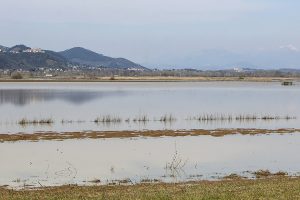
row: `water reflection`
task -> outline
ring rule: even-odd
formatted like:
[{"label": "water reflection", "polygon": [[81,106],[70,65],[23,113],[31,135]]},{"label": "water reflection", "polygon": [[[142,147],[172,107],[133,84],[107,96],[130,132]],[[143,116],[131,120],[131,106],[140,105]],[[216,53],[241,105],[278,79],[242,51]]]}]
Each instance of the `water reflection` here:
[{"label": "water reflection", "polygon": [[[0,112],[5,114],[0,115],[0,133],[9,133],[23,132],[30,133],[40,131],[66,132],[92,130],[134,130],[149,129],[153,130],[172,129],[205,129],[228,128],[260,128],[264,129],[299,128],[300,110],[300,86],[284,88],[276,83],[244,83],[211,82],[207,83],[75,83],[10,83],[0,84]],[[24,118],[29,120],[52,119],[56,122],[51,127],[31,126],[21,127],[16,123]],[[122,123],[94,123],[94,119],[108,115],[122,119]],[[285,119],[288,115],[292,120],[266,120],[278,116]],[[59,123],[68,121],[69,122],[84,121],[87,123]],[[250,114],[255,116],[247,116]]]},{"label": "water reflection", "polygon": [[70,184],[86,184],[94,180],[101,180],[101,183],[109,183],[115,180],[130,180],[136,183],[144,179],[154,180],[155,179],[167,182],[195,180],[207,180],[216,179],[234,173],[244,176],[246,172],[254,172],[260,170],[269,170],[273,172],[283,171],[293,175],[300,171],[300,157],[294,154],[300,150],[300,133],[281,135],[272,134],[268,135],[247,136],[238,135],[219,137],[204,136],[192,137],[180,137],[174,138],[170,137],[158,138],[82,140],[33,142],[5,143],[0,144],[0,185],[24,186],[24,183],[36,186],[42,185],[46,186]]},{"label": "water reflection", "polygon": [[68,102],[74,104],[83,104],[90,101],[94,99],[98,99],[115,96],[122,96],[127,93],[123,91],[93,91],[73,90],[75,91],[69,90],[43,90],[33,89],[35,90],[29,89],[6,89],[4,90],[0,90],[0,104],[8,104],[8,103],[20,106],[24,106],[28,104],[39,102],[47,101],[60,100]]}]

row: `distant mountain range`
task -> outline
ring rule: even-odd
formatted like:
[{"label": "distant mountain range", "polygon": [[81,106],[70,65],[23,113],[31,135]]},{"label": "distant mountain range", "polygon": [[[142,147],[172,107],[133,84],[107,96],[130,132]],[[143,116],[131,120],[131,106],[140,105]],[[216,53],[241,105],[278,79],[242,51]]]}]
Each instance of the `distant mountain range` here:
[{"label": "distant mountain range", "polygon": [[5,51],[9,49],[10,48],[0,45],[0,50]]},{"label": "distant mountain range", "polygon": [[14,69],[33,70],[37,68],[59,68],[63,69],[73,65],[78,65],[84,67],[103,67],[118,68],[122,68],[147,69],[142,66],[124,58],[114,58],[102,55],[86,49],[79,47],[77,47],[60,52],[57,52],[35,48],[28,47],[24,45],[18,45],[11,47],[0,46],[0,69]]},{"label": "distant mountain range", "polygon": [[74,63],[78,63],[83,65],[96,66],[112,67],[121,68],[129,68],[133,67],[142,68],[142,66],[123,58],[113,58],[99,54],[81,47],[77,47],[70,49],[58,53],[70,61]]},{"label": "distant mountain range", "polygon": [[231,69],[237,67],[241,68],[264,69],[280,69],[284,68],[291,69],[300,69],[300,50],[290,45],[286,45],[288,46],[284,46],[272,49],[260,50],[252,50],[236,52],[226,50],[218,49],[210,49],[197,51],[192,54],[182,54],[178,56],[175,56],[170,59],[170,57],[166,55],[161,55],[160,59],[153,60],[159,63],[142,63],[146,66],[156,66],[160,68],[183,68],[187,67],[205,70],[218,70]]},{"label": "distant mountain range", "polygon": [[[235,68],[266,69],[300,69],[300,50],[291,45],[286,45],[273,50],[264,50],[246,53],[244,52],[235,53],[230,51],[214,49],[210,50],[204,50],[194,53],[194,55],[183,55],[172,57],[162,54],[160,59],[152,59],[160,63],[144,63],[145,65],[153,68],[166,69],[178,69],[191,68],[205,70],[229,70]],[[58,68],[65,69],[71,66],[90,67],[100,67],[126,69],[149,70],[139,64],[138,64],[124,58],[114,58],[103,55],[81,47],[75,47],[64,51],[58,52],[28,47],[24,45],[18,45],[11,47],[0,46],[0,69],[16,69],[33,70],[37,68]]]}]

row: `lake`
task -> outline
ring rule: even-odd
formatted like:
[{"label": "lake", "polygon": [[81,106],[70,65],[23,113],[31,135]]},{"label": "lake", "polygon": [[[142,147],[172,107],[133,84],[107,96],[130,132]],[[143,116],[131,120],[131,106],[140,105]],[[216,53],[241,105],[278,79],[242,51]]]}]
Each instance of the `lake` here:
[{"label": "lake", "polygon": [[[0,83],[0,134],[32,133],[47,131],[55,132],[125,130],[177,130],[206,129],[212,130],[220,128],[225,129],[235,128],[264,129],[300,128],[300,84],[286,88],[277,82],[260,83],[252,82],[159,82],[155,83]],[[254,177],[253,172],[262,169],[267,169],[273,172],[283,171],[293,175],[300,175],[300,158],[296,154],[300,149],[300,134],[297,132],[284,134],[230,135],[215,137],[207,135],[179,137],[142,137],[134,138],[78,139],[58,141],[40,141],[6,142],[0,143],[0,184],[19,188],[25,185],[34,187],[70,184],[90,185],[100,181],[100,185],[126,181],[130,183],[138,183],[144,180],[157,180],[165,182],[171,182],[195,180],[214,180],[233,173],[250,178]],[[20,124],[21,119],[31,120],[52,119],[53,123],[46,124],[38,123]],[[104,116],[120,120],[101,121]],[[161,120],[165,117],[171,120]],[[97,118],[101,119],[96,123]]]},{"label": "lake", "polygon": [[[204,129],[227,128],[292,128],[300,128],[300,86],[284,87],[277,82],[269,83],[224,82],[196,82],[192,83],[0,83],[0,132],[5,133],[48,131],[58,131],[62,132],[69,131],[100,130],[136,130],[151,129],[155,130],[168,129]],[[203,115],[228,115],[232,116],[247,115],[266,116],[264,115],[284,117],[289,116],[298,118],[291,120],[245,120],[241,121],[213,120],[202,121],[189,120]],[[53,118],[54,123],[50,125],[31,125],[21,126],[18,122],[24,118],[28,120]],[[94,123],[95,119],[106,115],[122,119],[120,123]],[[166,115],[175,119],[164,124],[159,120]],[[143,123],[134,120],[146,116],[148,120]],[[71,123],[60,123],[63,121]]]}]

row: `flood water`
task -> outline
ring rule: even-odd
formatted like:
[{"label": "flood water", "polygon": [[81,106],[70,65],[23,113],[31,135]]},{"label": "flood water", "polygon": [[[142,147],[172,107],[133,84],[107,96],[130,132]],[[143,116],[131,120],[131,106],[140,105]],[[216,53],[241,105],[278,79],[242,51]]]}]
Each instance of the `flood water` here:
[{"label": "flood water", "polygon": [[[300,85],[289,87],[282,87],[279,82],[273,83],[202,82],[204,83],[0,83],[0,132],[7,133],[45,131],[72,131],[95,130],[118,130],[165,129],[207,129],[240,127],[245,128],[300,128]],[[260,116],[267,115],[283,117],[287,115],[298,118],[298,120],[279,120],[263,121],[259,120],[243,122],[237,121],[212,121],[200,122],[196,120],[186,120],[191,118],[203,115],[203,114],[242,115],[255,115]],[[17,123],[24,118],[30,120],[51,118],[56,122],[48,126],[43,125],[35,126],[21,126]],[[108,115],[121,118],[122,123],[94,123],[95,118]],[[169,123],[158,122],[163,115],[171,115],[177,119]],[[146,115],[149,121],[145,123],[134,123],[132,119],[138,119]],[[67,121],[73,121],[73,123],[61,123],[62,120]],[[127,118],[132,121],[125,122]]]},{"label": "flood water", "polygon": [[[195,83],[0,83],[0,134],[30,133],[40,131],[70,131],[101,130],[188,129],[247,128],[264,128],[269,129],[292,128],[300,128],[300,84],[285,88],[277,82],[270,83],[222,82]],[[273,172],[284,171],[292,175],[299,175],[300,169],[300,157],[296,155],[300,148],[300,133],[293,134],[247,135],[230,135],[222,137],[202,136],[147,138],[108,139],[23,142],[8,142],[0,143],[0,185],[7,185],[15,187],[22,187],[27,184],[34,187],[71,184],[89,185],[94,180],[101,180],[101,184],[107,184],[117,180],[129,179],[133,183],[137,183],[145,179],[157,179],[165,182],[196,180],[212,180],[233,173],[253,178],[251,172],[263,169],[267,169]],[[208,121],[188,120],[204,114],[243,115],[250,114],[260,116],[290,116],[296,119],[260,120],[216,120]],[[55,123],[47,125],[21,125],[17,122],[24,118],[30,120],[51,118]],[[93,122],[96,118],[107,115],[120,118],[122,122],[112,123],[97,123]],[[158,119],[167,114],[177,119],[170,122],[162,122]],[[150,120],[145,122],[133,121],[145,115]],[[62,120],[72,120],[72,123],[61,123]],[[172,163],[179,166],[176,170],[172,169]]]},{"label": "flood water", "polygon": [[[256,171],[262,169],[267,169],[273,172],[285,171],[292,175],[297,175],[300,171],[300,156],[296,156],[300,149],[300,133],[284,135],[269,135],[247,136],[237,135],[221,137],[214,137],[210,136],[165,138],[131,139],[81,140],[31,142],[9,143],[0,144],[0,157],[1,161],[0,170],[0,185],[6,184],[17,187],[21,187],[25,184],[36,186],[42,186],[69,184],[86,184],[98,178],[104,184],[117,180],[130,179],[134,184],[144,179],[157,179],[163,181],[209,180],[216,179],[231,173],[235,173],[250,177],[252,176],[245,171]],[[180,167],[176,170],[168,170],[167,166],[171,164],[174,157]]]}]

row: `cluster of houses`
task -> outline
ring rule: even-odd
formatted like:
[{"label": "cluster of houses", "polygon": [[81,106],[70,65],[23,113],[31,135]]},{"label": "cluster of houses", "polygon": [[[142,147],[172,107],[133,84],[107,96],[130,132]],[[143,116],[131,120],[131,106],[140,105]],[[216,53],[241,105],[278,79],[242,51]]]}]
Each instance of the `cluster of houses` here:
[{"label": "cluster of houses", "polygon": [[30,49],[25,50],[22,52],[31,53],[45,53],[45,51],[40,48],[32,48]]},{"label": "cluster of houses", "polygon": [[0,49],[0,52],[5,53],[13,53],[15,54],[24,52],[22,53],[45,53],[45,51],[40,48],[31,48],[24,50],[20,51],[16,50],[11,50],[7,51],[2,49]]}]

